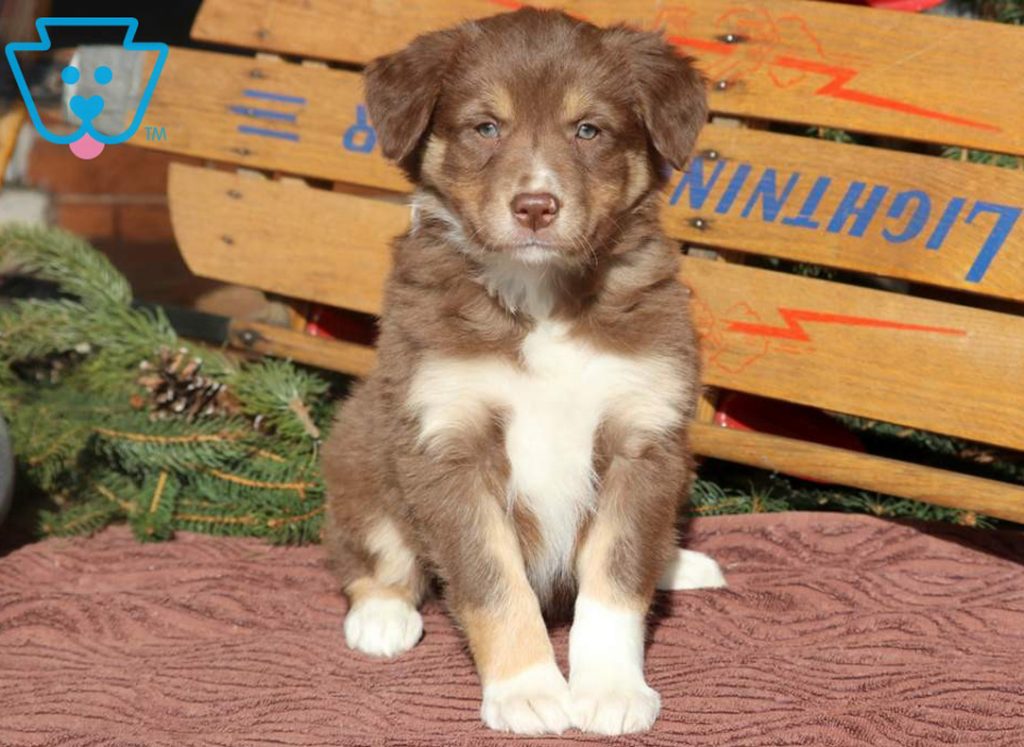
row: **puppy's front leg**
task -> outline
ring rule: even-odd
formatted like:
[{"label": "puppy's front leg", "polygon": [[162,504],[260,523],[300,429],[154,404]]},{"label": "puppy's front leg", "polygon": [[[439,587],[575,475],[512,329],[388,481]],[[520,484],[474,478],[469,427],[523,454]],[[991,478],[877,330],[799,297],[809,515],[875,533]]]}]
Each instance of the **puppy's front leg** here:
[{"label": "puppy's front leg", "polygon": [[463,626],[483,684],[482,719],[492,729],[528,734],[560,733],[571,725],[568,686],[556,663],[538,600],[528,581],[520,548],[511,520],[497,500],[486,499],[477,506],[475,529],[479,534],[471,544],[483,549],[485,556],[474,561],[462,554],[463,572],[450,575],[449,585],[454,612]]},{"label": "puppy's front leg", "polygon": [[646,618],[656,581],[673,546],[678,497],[687,477],[687,461],[678,444],[665,441],[614,449],[599,494],[598,510],[576,558],[580,584],[570,636],[570,680],[574,725],[583,730],[611,735],[648,730],[660,711],[660,696],[646,684],[643,671]]},{"label": "puppy's front leg", "polygon": [[[410,400],[421,421],[417,451],[401,461],[402,482],[431,556],[430,561],[444,582],[446,602],[465,633],[483,684],[482,719],[490,728],[528,734],[559,733],[571,725],[568,684],[557,667],[538,599],[528,580],[522,549],[509,508],[507,493],[511,468],[505,446],[503,417],[483,404],[473,387],[486,385],[489,366],[464,368],[448,362],[425,367],[413,385]],[[499,381],[504,381],[504,369],[498,369]]]}]

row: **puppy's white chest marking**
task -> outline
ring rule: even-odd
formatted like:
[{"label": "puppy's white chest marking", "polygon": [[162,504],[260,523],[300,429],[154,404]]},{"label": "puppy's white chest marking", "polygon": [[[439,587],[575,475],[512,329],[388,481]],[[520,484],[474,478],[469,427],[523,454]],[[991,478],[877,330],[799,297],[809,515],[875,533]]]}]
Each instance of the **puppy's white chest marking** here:
[{"label": "puppy's white chest marking", "polygon": [[679,425],[687,384],[669,360],[655,357],[630,357],[599,351],[585,342],[569,338],[565,324],[544,320],[525,338],[519,367],[497,357],[478,357],[469,359],[433,358],[426,360],[415,374],[408,403],[419,418],[421,444],[429,449],[470,428],[480,428],[496,411],[506,414],[505,447],[511,469],[508,491],[509,508],[519,499],[537,519],[543,544],[540,557],[528,570],[537,592],[546,591],[557,577],[570,572],[573,549],[580,521],[595,505],[597,487],[593,467],[594,436],[600,424],[608,419],[637,433],[657,433]]}]

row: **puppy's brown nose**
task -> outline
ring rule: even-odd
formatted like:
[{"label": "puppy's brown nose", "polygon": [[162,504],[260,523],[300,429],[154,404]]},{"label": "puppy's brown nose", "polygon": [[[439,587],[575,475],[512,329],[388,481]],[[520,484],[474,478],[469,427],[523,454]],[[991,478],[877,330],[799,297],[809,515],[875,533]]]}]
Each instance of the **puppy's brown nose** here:
[{"label": "puppy's brown nose", "polygon": [[522,225],[535,231],[548,226],[553,222],[559,210],[559,203],[556,197],[549,193],[520,193],[513,198],[511,208],[517,221]]}]

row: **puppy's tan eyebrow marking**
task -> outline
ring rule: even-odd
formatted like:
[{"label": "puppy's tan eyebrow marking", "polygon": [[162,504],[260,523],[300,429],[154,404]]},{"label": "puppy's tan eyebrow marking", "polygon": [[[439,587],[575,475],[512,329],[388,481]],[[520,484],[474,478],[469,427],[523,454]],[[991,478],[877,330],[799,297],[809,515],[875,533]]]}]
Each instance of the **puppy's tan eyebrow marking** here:
[{"label": "puppy's tan eyebrow marking", "polygon": [[591,103],[591,96],[586,92],[575,86],[571,86],[566,92],[563,97],[562,106],[562,116],[565,120],[574,122],[584,116]]},{"label": "puppy's tan eyebrow marking", "polygon": [[497,86],[488,91],[488,98],[494,112],[495,116],[504,121],[508,121],[512,119],[514,111],[514,107],[513,100],[508,90],[502,86]]}]

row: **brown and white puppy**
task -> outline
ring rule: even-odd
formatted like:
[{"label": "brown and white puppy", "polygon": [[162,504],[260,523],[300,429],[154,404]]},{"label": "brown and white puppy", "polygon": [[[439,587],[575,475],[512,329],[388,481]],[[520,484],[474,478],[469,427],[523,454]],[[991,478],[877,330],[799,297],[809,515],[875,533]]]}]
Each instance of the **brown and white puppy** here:
[{"label": "brown and white puppy", "polygon": [[[399,163],[416,185],[411,229],[395,242],[380,331],[378,367],[343,406],[322,457],[329,494],[325,541],[331,563],[351,603],[344,630],[350,648],[389,657],[413,647],[423,631],[418,606],[432,577],[440,578],[448,606],[465,633],[483,683],[482,719],[493,728],[528,733],[559,732],[570,726],[610,734],[648,729],[657,716],[660,701],[643,676],[645,618],[659,575],[675,588],[722,585],[717,565],[699,553],[674,553],[677,510],[689,487],[691,464],[685,438],[698,391],[698,360],[686,292],[677,280],[678,249],[658,228],[659,194],[669,167],[683,167],[706,116],[704,85],[697,71],[657,34],[617,27],[604,30],[554,11],[523,10],[419,37],[401,52],[375,60],[366,71],[366,101],[384,153]],[[555,661],[542,614],[574,599],[567,683]]]}]

